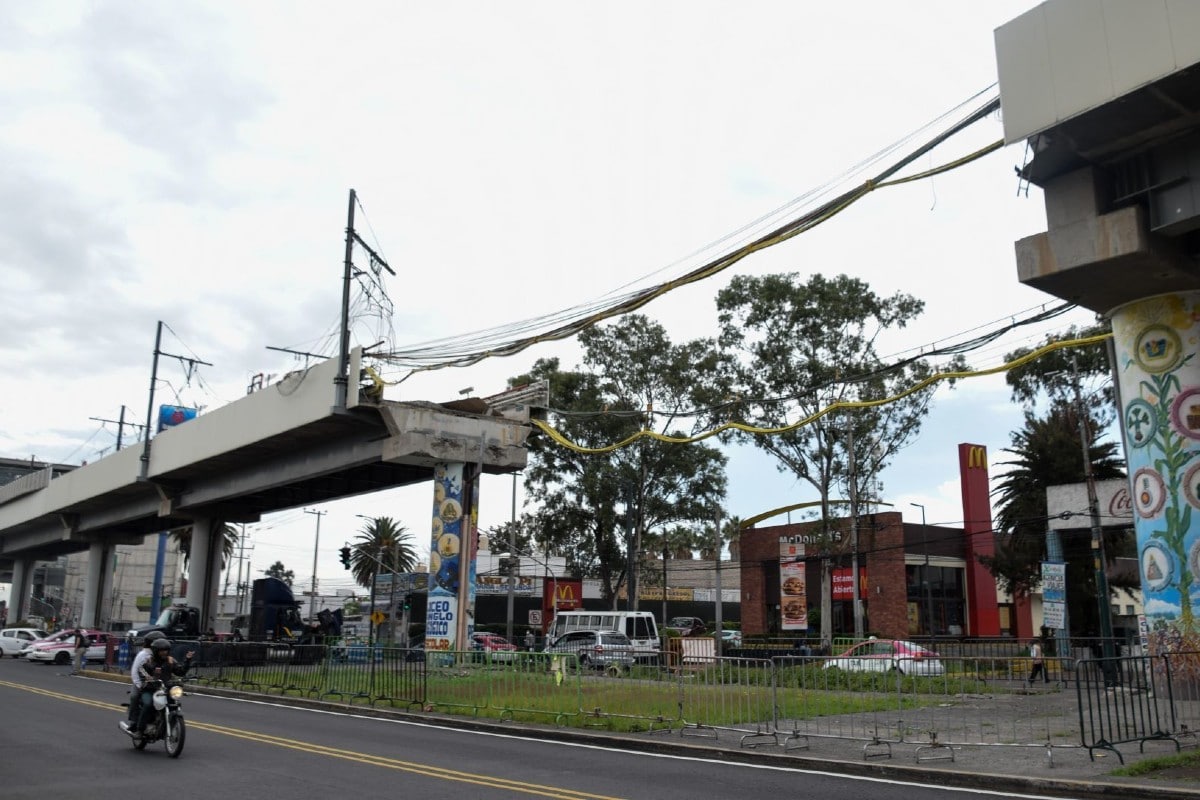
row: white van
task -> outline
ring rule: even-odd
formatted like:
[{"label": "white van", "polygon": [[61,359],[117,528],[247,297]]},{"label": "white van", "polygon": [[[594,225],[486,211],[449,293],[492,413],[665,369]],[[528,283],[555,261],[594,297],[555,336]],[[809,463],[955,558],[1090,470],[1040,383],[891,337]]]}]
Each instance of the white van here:
[{"label": "white van", "polygon": [[582,630],[598,631],[609,630],[624,633],[632,643],[638,660],[647,660],[652,656],[657,658],[661,647],[656,621],[652,613],[645,611],[559,611],[552,623],[548,633],[549,642],[553,642],[566,633]]}]

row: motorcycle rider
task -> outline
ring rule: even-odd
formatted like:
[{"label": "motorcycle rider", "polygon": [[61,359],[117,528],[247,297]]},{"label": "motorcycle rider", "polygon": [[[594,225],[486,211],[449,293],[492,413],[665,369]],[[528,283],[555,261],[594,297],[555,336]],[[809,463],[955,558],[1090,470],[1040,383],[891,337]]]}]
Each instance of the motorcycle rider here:
[{"label": "motorcycle rider", "polygon": [[144,681],[140,674],[140,670],[145,661],[151,657],[153,641],[165,637],[161,631],[151,631],[143,640],[141,648],[133,660],[130,671],[131,681],[133,688],[130,693],[127,720],[118,723],[124,732],[132,734],[137,724],[140,714],[142,691]]},{"label": "motorcycle rider", "polygon": [[172,643],[164,637],[154,640],[151,644],[151,654],[138,669],[142,680],[141,705],[137,726],[129,732],[135,736],[140,735],[155,714],[153,699],[153,691],[157,683],[167,680],[173,675],[184,676],[190,667],[194,651],[190,651],[185,654],[185,660],[181,663],[172,658],[170,654]]}]

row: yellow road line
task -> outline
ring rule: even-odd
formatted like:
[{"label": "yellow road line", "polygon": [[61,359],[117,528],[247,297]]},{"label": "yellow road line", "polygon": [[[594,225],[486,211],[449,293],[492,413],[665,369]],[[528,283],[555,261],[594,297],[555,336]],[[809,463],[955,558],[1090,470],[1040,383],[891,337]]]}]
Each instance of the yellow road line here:
[{"label": "yellow road line", "polygon": [[[473,773],[337,748],[256,732],[222,726],[188,719],[188,727],[273,746],[446,780],[563,800],[621,800],[615,797]],[[121,711],[123,706],[71,696],[59,692],[1,680],[0,687],[6,687],[110,711]]]}]

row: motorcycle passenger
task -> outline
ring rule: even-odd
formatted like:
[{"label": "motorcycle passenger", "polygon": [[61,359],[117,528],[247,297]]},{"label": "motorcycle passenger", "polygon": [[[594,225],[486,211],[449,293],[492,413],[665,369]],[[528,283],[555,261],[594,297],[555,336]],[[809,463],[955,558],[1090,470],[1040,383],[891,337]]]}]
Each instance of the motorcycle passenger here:
[{"label": "motorcycle passenger", "polygon": [[141,704],[139,716],[136,727],[130,734],[139,736],[153,718],[155,713],[153,694],[159,682],[167,680],[173,675],[183,676],[190,667],[194,651],[187,652],[183,664],[170,657],[171,643],[166,637],[154,640],[151,644],[151,654],[142,664],[139,669],[139,674],[142,679]]},{"label": "motorcycle passenger", "polygon": [[157,639],[166,638],[160,631],[151,631],[143,640],[142,645],[132,662],[130,673],[132,688],[128,705],[128,719],[119,723],[122,730],[127,733],[133,733],[140,714],[142,689],[144,682],[140,674],[141,667],[152,654],[152,643]]}]

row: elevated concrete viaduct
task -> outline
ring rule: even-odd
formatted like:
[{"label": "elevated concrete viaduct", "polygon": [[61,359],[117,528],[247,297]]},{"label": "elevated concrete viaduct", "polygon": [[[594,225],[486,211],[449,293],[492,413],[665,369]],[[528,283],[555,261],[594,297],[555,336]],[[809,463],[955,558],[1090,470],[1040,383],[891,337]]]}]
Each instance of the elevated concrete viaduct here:
[{"label": "elevated concrete viaduct", "polygon": [[[32,563],[83,550],[90,551],[81,625],[102,626],[100,599],[111,591],[109,565],[115,545],[140,543],[146,535],[187,527],[192,529],[187,602],[209,612],[215,600],[221,537],[215,534],[225,522],[254,522],[267,513],[432,480],[435,465],[454,462],[466,465],[468,474],[513,472],[525,467],[528,412],[498,413],[476,398],[447,404],[390,402],[379,399],[369,388],[350,391],[344,407],[338,406],[336,359],[290,374],[277,383],[157,435],[146,445],[132,446],[65,474],[33,473],[0,488],[0,568],[12,568],[14,619],[26,615]],[[361,352],[353,352],[349,374],[359,376]]]}]

